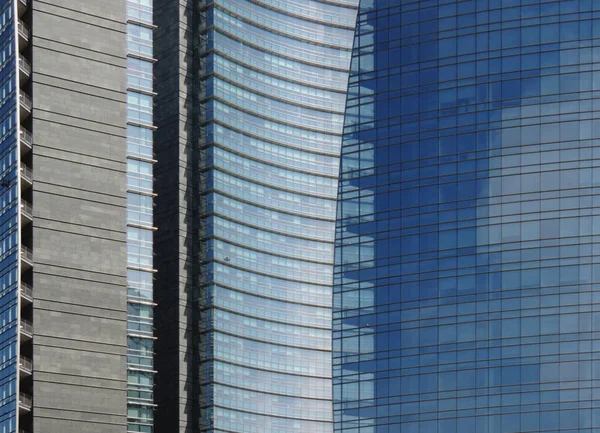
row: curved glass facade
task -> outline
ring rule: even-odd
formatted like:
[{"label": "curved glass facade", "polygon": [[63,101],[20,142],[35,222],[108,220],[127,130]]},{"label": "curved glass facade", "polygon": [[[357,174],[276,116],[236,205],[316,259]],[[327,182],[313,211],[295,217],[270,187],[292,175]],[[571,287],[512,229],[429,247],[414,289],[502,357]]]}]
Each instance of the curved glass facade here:
[{"label": "curved glass facade", "polygon": [[600,318],[594,305],[600,290],[600,265],[595,253],[599,248],[600,125],[597,112],[600,83],[600,4],[595,1],[482,0],[472,1],[411,1],[363,0],[359,13],[349,88],[340,177],[334,293],[334,403],[335,431],[349,433],[447,433],[594,432],[600,428],[600,406],[597,399],[600,374]]},{"label": "curved glass facade", "polygon": [[331,390],[331,310],[333,246],[338,164],[357,1],[352,1],[216,0],[203,10],[205,48],[203,56],[201,149],[202,189],[203,278],[201,336],[202,427],[214,432],[282,433],[305,432],[324,433],[332,431]]}]

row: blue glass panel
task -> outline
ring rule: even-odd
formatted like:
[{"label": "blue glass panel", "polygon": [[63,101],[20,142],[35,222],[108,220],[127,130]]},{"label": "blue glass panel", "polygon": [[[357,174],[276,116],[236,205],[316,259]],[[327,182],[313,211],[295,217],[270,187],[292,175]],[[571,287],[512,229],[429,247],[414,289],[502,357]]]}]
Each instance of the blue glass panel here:
[{"label": "blue glass panel", "polygon": [[596,173],[597,146],[600,133],[594,115],[600,80],[595,71],[599,4],[592,1],[445,0],[427,1],[364,0],[358,16],[344,128],[335,251],[334,290],[334,432],[441,433],[593,432],[599,425],[594,369],[598,322],[593,311],[600,275],[594,256],[600,228],[597,212],[600,173]]}]

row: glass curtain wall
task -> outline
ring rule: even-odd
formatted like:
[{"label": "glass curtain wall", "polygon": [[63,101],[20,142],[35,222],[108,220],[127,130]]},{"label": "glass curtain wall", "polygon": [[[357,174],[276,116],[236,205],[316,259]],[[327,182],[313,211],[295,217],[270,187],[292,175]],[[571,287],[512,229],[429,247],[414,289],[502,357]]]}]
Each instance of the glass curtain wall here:
[{"label": "glass curtain wall", "polygon": [[317,1],[309,0],[216,0],[201,7],[202,73],[199,89],[200,121],[202,233],[202,287],[197,299],[200,312],[201,426],[211,432],[323,433],[332,431],[331,398],[331,295],[334,227],[339,156],[347,79],[356,14],[356,0]]},{"label": "glass curtain wall", "polygon": [[127,192],[128,312],[128,432],[153,433],[153,394],[154,377],[153,362],[153,233],[155,229],[153,225],[153,129],[153,15],[152,0],[127,0],[127,39],[128,43],[127,74]]},{"label": "glass curtain wall", "polygon": [[539,1],[535,0],[405,1],[363,0],[358,19],[343,140],[336,245],[334,320],[334,397],[335,431],[349,433],[449,433],[592,432],[600,428],[600,406],[597,399],[600,374],[600,317],[595,310],[600,291],[600,195],[600,120],[597,109],[600,86],[600,3],[588,0]]}]

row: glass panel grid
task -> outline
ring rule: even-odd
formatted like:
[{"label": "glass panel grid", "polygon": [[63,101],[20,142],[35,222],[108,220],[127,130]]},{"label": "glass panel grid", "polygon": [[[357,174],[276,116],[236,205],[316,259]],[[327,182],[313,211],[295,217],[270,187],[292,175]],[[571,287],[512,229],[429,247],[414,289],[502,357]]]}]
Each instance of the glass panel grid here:
[{"label": "glass panel grid", "polygon": [[153,100],[152,91],[152,63],[136,56],[152,59],[152,27],[143,25],[152,25],[152,0],[128,0],[127,5],[128,18],[134,21],[127,25],[128,48],[127,75],[128,90],[127,97],[127,149],[127,180],[128,196],[127,205],[128,309],[127,323],[128,335],[128,392],[127,396],[128,410],[128,432],[153,433],[153,385],[154,381],[153,362],[153,296],[152,292],[153,264],[153,179],[152,174],[153,154],[152,150]]},{"label": "glass panel grid", "polygon": [[205,402],[200,412],[202,429],[216,432],[319,433],[332,432],[331,401],[331,289],[338,164],[345,105],[345,93],[353,33],[351,28],[335,25],[354,20],[358,1],[332,2],[273,0],[218,0],[207,6],[205,75],[199,100],[207,101],[199,112],[203,126],[200,136],[203,175],[201,187],[202,233],[203,284],[198,296],[206,308],[201,310],[199,354],[205,385],[196,399]]},{"label": "glass panel grid", "polygon": [[600,130],[594,115],[598,93],[596,51],[600,36],[599,5],[591,1],[449,1],[393,2],[361,1],[354,46],[342,150],[334,277],[334,431],[349,433],[450,433],[593,432],[600,427],[596,400],[598,329],[595,310],[600,272],[595,255],[600,232],[597,165]]}]

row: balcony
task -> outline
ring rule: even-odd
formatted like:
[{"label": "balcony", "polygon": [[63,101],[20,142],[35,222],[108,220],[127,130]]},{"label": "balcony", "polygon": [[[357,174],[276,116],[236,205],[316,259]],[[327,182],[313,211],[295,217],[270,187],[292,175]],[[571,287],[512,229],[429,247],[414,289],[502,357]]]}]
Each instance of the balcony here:
[{"label": "balcony", "polygon": [[22,392],[20,393],[19,394],[19,413],[22,414],[30,412],[32,408],[32,396],[29,394]]},{"label": "balcony", "polygon": [[33,180],[32,169],[23,163],[20,164],[21,185],[21,189],[23,190],[28,188],[32,186]]},{"label": "balcony", "polygon": [[19,55],[19,75],[20,83],[21,85],[25,83],[29,78],[31,74],[31,64],[23,55]]},{"label": "balcony", "polygon": [[26,129],[22,127],[21,126],[20,133],[20,142],[21,154],[25,154],[29,153],[32,149],[32,145],[33,141],[32,134]]},{"label": "balcony", "polygon": [[32,322],[24,319],[23,318],[20,322],[20,329],[21,341],[24,342],[31,340],[33,336],[33,326]]},{"label": "balcony", "polygon": [[21,20],[19,20],[18,23],[19,45],[19,51],[20,51],[28,46],[30,37],[30,30],[28,26]]},{"label": "balcony", "polygon": [[29,358],[22,356],[21,355],[19,362],[19,368],[21,372],[28,376],[32,375],[32,360]]},{"label": "balcony", "polygon": [[32,109],[32,102],[31,97],[22,91],[19,93],[20,109],[20,114],[21,120],[28,118],[31,113]]},{"label": "balcony", "polygon": [[28,0],[17,0],[18,9],[18,13],[19,17],[22,17],[25,13],[27,11],[28,5]]},{"label": "balcony", "polygon": [[33,212],[32,205],[28,202],[25,200],[21,199],[21,222],[22,226],[24,226],[32,222],[33,216]]},{"label": "balcony", "polygon": [[22,270],[27,270],[33,267],[33,254],[31,249],[23,245],[21,245],[21,266]]},{"label": "balcony", "polygon": [[33,301],[33,290],[31,286],[26,283],[22,282],[21,281],[20,286],[21,304],[24,305],[28,305],[32,303]]}]

